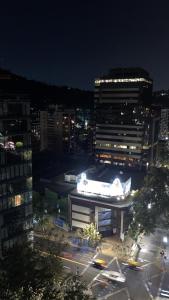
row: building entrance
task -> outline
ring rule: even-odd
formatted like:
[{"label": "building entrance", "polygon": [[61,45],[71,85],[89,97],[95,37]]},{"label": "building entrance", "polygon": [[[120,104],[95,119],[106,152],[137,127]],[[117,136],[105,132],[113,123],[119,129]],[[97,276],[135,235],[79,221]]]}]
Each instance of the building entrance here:
[{"label": "building entrance", "polygon": [[112,235],[112,211],[111,209],[103,208],[98,207],[98,230],[102,235],[103,236],[108,236]]}]

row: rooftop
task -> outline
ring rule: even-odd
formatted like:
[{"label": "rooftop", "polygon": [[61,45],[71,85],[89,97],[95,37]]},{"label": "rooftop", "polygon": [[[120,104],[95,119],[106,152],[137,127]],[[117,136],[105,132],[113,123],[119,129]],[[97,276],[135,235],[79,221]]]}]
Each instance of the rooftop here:
[{"label": "rooftop", "polygon": [[97,165],[90,168],[85,171],[88,179],[98,181],[111,183],[115,180],[114,179],[118,177],[119,178],[121,182],[126,182],[130,177],[131,179],[131,190],[135,190],[140,188],[143,184],[143,180],[146,174],[146,172],[144,171],[127,169],[106,165]]},{"label": "rooftop", "polygon": [[[79,198],[83,201],[86,201],[94,203],[97,202],[97,203],[114,207],[127,207],[131,205],[132,201],[132,196],[130,195],[130,191],[139,189],[143,184],[143,180],[146,172],[140,171],[130,170],[126,170],[115,167],[102,165],[98,165],[90,168],[84,173],[79,176],[79,180],[76,188],[69,194],[74,197],[74,199]],[[118,187],[116,180],[118,177]],[[131,183],[131,189],[129,188]]]}]

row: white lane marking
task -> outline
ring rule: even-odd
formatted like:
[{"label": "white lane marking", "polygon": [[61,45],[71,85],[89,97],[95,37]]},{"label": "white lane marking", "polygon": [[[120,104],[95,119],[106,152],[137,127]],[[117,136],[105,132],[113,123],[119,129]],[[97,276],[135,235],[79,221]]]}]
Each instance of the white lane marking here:
[{"label": "white lane marking", "polygon": [[147,283],[144,284],[144,285],[149,296],[152,300],[154,299],[153,295],[151,294],[150,289]]},{"label": "white lane marking", "polygon": [[152,275],[151,278],[151,279],[161,276],[161,273],[157,273],[159,274]]},{"label": "white lane marking", "polygon": [[146,267],[150,265],[155,264],[154,262],[151,262],[141,265],[141,267]]},{"label": "white lane marking", "polygon": [[169,295],[165,293],[162,293],[161,291],[160,295],[165,297],[169,298]]},{"label": "white lane marking", "polygon": [[68,269],[72,269],[69,267],[64,265],[63,268]]},{"label": "white lane marking", "polygon": [[162,291],[162,286],[165,274],[165,272],[163,272],[161,278],[160,286],[159,287],[156,300],[160,300],[161,296],[160,298],[161,289]]},{"label": "white lane marking", "polygon": [[123,288],[112,293],[107,294],[106,296],[100,297],[97,299],[101,300],[105,300],[114,295],[120,293],[124,291],[127,295],[128,299],[126,300],[131,300],[131,298],[127,287]]},{"label": "white lane marking", "polygon": [[100,273],[95,276],[89,285],[90,287],[94,281],[97,281],[97,279],[100,275],[100,274],[102,271]]},{"label": "white lane marking", "polygon": [[116,259],[116,264],[117,262],[118,269],[121,275],[122,273],[121,268],[117,258]]},{"label": "white lane marking", "polygon": [[169,295],[169,290],[166,290],[162,289],[161,292],[168,293]]},{"label": "white lane marking", "polygon": [[109,266],[113,261],[117,259],[117,257],[115,257],[111,259],[107,266],[109,267]]},{"label": "white lane marking", "polygon": [[[90,263],[88,263],[88,264],[83,270],[80,274],[81,276],[84,275],[84,274],[88,269],[90,267]],[[92,259],[93,260],[97,257],[98,253],[97,254],[96,253]]]},{"label": "white lane marking", "polygon": [[[88,286],[88,288],[91,288],[92,285],[95,280],[97,280],[97,279],[101,274],[103,271],[100,271],[93,279]],[[111,259],[111,260],[107,265],[108,268],[110,264],[116,259],[118,258],[116,257],[114,258]]]},{"label": "white lane marking", "polygon": [[107,285],[108,284],[105,280],[95,279],[95,281],[101,282],[106,284]]}]

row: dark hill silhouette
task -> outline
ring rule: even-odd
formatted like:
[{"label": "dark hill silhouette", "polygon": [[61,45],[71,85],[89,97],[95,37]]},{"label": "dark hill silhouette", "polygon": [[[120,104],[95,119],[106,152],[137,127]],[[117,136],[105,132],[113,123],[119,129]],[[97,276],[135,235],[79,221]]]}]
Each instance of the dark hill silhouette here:
[{"label": "dark hill silhouette", "polygon": [[0,68],[0,93],[9,93],[28,94],[32,102],[32,106],[39,108],[43,107],[47,104],[64,104],[69,107],[93,107],[93,92],[89,91],[85,91],[78,89],[65,86],[59,86],[51,85],[41,82],[33,80],[29,80],[24,77],[14,74],[12,72]]}]

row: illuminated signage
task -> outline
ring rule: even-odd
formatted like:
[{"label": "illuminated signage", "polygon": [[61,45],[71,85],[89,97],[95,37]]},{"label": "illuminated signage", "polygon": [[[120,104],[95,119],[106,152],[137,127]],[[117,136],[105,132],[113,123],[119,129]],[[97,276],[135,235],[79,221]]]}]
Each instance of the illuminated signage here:
[{"label": "illuminated signage", "polygon": [[85,173],[82,173],[79,177],[78,181],[77,182],[77,191],[80,193],[88,193],[97,194],[102,196],[113,197],[119,197],[123,198],[129,194],[131,186],[131,178],[130,178],[124,183],[121,182],[119,178],[115,178],[113,182],[111,183],[99,182],[101,181],[88,180]]}]

